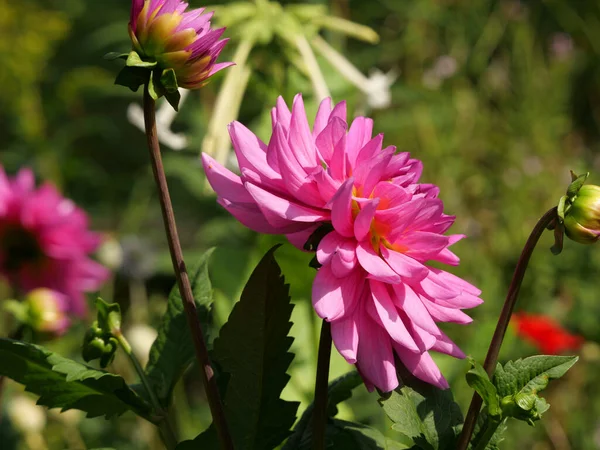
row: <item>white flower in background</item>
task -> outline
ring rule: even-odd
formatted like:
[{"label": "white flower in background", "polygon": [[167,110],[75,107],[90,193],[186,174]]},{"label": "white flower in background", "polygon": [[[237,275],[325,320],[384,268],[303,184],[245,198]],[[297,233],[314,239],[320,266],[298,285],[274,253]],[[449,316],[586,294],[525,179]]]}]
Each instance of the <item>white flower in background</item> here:
[{"label": "white flower in background", "polygon": [[437,89],[443,81],[451,77],[456,73],[458,66],[456,59],[448,55],[443,55],[436,59],[434,65],[423,73],[422,80],[423,85],[431,89]]},{"label": "white flower in background", "polygon": [[46,425],[47,418],[45,409],[39,406],[37,406],[34,400],[25,396],[20,395],[12,398],[10,402],[8,402],[8,414],[14,428],[24,434],[30,434],[42,432]]},{"label": "white flower in background", "polygon": [[[175,133],[171,130],[171,126],[176,116],[176,112],[167,102],[163,102],[156,112],[156,125],[160,142],[174,150],[182,150],[188,146],[188,139],[186,135],[182,133]],[[127,110],[127,117],[129,121],[143,132],[145,131],[143,109],[138,103],[131,103]],[[189,93],[188,89],[178,89],[181,96],[179,106],[184,102]]]},{"label": "white flower in background", "polygon": [[153,328],[144,324],[135,324],[126,330],[125,334],[132,348],[134,353],[144,367],[148,360],[150,348],[157,336],[157,331]]}]

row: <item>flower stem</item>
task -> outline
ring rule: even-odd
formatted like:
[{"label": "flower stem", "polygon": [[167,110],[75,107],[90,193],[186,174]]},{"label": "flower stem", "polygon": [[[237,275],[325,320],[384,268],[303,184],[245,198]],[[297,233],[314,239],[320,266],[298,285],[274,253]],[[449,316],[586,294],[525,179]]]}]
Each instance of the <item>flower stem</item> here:
[{"label": "flower stem", "polygon": [[167,412],[161,405],[154,390],[151,386],[139,361],[133,352],[130,344],[119,330],[113,334],[129,358],[141,381],[150,399],[152,405],[160,416],[160,420],[154,422],[159,429],[164,443],[168,450],[174,450],[178,441],[174,431],[169,421]]},{"label": "flower stem", "polygon": [[155,101],[151,96],[146,85],[144,89],[144,116],[147,139],[153,171],[158,191],[169,248],[176,279],[183,303],[195,350],[196,358],[201,369],[202,379],[214,423],[222,450],[233,450],[233,445],[220,397],[213,370],[211,366],[207,347],[198,317],[189,279],[183,258],[181,247],[177,231],[175,219],[163,165],[160,150],[156,129],[155,112]]},{"label": "flower stem", "polygon": [[330,360],[332,341],[330,327],[330,323],[323,319],[321,329],[319,345],[316,377],[315,386],[315,394],[313,414],[313,450],[325,450],[325,434],[327,422],[327,414],[326,414],[328,399],[328,383],[330,364]]},{"label": "flower stem", "polygon": [[[537,243],[546,228],[557,220],[557,207],[553,207],[544,214],[539,220],[532,231],[523,249],[516,266],[501,313],[500,314],[494,334],[491,341],[483,367],[491,378],[493,375],[502,343],[509,324],[518,295],[530,258]],[[476,393],[474,393],[464,424],[457,448],[459,450],[466,450],[473,432],[482,404],[482,398]]]}]

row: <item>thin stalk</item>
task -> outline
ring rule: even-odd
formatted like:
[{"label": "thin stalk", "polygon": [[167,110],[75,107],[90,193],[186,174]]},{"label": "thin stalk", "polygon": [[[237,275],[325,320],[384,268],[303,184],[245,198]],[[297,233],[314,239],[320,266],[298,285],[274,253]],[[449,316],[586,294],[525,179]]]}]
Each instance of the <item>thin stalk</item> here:
[{"label": "thin stalk", "polygon": [[183,303],[195,350],[196,358],[201,369],[202,380],[221,447],[224,450],[233,450],[233,445],[213,370],[211,366],[207,347],[198,317],[189,279],[183,257],[167,183],[161,156],[159,142],[157,136],[155,116],[155,102],[150,95],[147,84],[144,89],[144,116],[147,139],[153,171],[158,191],[166,234],[175,275]]},{"label": "thin stalk", "polygon": [[315,385],[315,394],[313,414],[313,450],[325,450],[325,435],[327,418],[328,386],[332,340],[331,336],[330,323],[323,319],[321,329]]},{"label": "thin stalk", "polygon": [[486,450],[487,445],[502,422],[502,420],[492,420],[488,419],[485,424],[485,430],[476,446],[474,450]]},{"label": "thin stalk", "polygon": [[[511,318],[518,295],[530,258],[540,237],[548,226],[553,224],[557,218],[557,206],[546,212],[539,220],[532,231],[523,249],[516,266],[501,313],[500,314],[494,334],[491,341],[483,367],[491,378],[497,362],[500,349]],[[474,393],[464,424],[457,448],[459,450],[466,450],[473,432],[482,404],[482,398],[476,393]]]},{"label": "thin stalk", "polygon": [[123,335],[120,330],[112,333],[117,340],[129,358],[143,385],[150,399],[152,405],[160,416],[160,420],[157,422],[152,422],[159,428],[161,436],[168,450],[174,450],[178,441],[174,431],[168,419],[168,414],[160,404],[155,392],[151,386],[139,361],[133,352],[130,344]]}]

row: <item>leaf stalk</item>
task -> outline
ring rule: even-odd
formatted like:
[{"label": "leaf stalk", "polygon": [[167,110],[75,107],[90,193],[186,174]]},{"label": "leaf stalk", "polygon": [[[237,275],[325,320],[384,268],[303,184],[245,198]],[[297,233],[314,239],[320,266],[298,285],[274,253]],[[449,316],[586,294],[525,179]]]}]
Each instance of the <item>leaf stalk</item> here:
[{"label": "leaf stalk", "polygon": [[332,340],[330,327],[330,323],[323,319],[321,329],[318,354],[317,370],[315,384],[315,394],[313,416],[313,450],[325,450],[325,437],[327,422],[328,384]]}]

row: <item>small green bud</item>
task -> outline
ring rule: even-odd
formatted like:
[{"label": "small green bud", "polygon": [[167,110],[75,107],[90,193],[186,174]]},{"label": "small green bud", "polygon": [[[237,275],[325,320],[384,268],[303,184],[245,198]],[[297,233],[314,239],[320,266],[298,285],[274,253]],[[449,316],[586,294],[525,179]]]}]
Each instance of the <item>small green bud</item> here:
[{"label": "small green bud", "polygon": [[102,368],[107,367],[113,360],[119,343],[116,337],[120,335],[121,317],[120,308],[118,304],[114,303],[110,304],[99,298],[96,301],[96,306],[98,310],[97,319],[87,331],[85,334],[82,350],[82,357],[87,363],[99,358],[99,363]]},{"label": "small green bud", "polygon": [[570,239],[583,244],[591,244],[597,241],[600,237],[600,187],[593,185],[583,185],[572,198],[567,201],[568,205],[565,207],[564,220],[565,233]]}]

